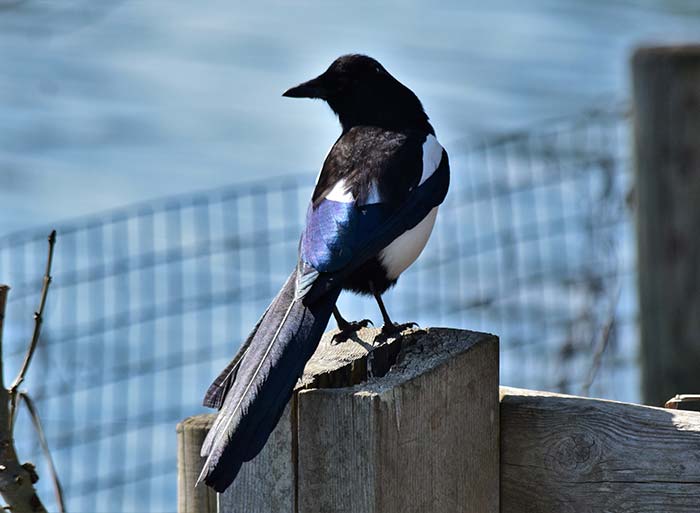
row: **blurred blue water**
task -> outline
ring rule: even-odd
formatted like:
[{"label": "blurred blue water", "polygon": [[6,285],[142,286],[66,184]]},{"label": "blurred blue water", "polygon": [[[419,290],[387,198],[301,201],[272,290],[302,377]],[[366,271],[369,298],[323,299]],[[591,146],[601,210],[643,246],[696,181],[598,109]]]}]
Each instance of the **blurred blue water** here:
[{"label": "blurred blue water", "polygon": [[316,170],[338,131],[335,119],[325,105],[280,98],[282,90],[321,71],[338,54],[360,51],[375,56],[421,97],[444,143],[528,125],[532,120],[577,112],[604,99],[626,97],[628,52],[638,43],[687,40],[700,34],[700,6],[694,0],[642,1],[535,0],[528,2],[497,0],[489,3],[453,0],[436,5],[423,2],[235,2],[216,0],[200,3],[166,0],[93,2],[82,0],[1,0],[0,5],[0,200],[0,234],[161,195],[206,188],[259,177]]}]

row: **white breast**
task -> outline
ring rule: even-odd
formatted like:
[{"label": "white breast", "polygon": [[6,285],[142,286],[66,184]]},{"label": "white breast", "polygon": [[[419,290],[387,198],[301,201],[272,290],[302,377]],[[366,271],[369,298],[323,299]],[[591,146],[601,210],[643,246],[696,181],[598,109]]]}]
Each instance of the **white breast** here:
[{"label": "white breast", "polygon": [[433,228],[437,215],[438,207],[434,207],[422,221],[413,228],[405,232],[393,241],[379,253],[379,259],[386,271],[389,279],[394,280],[415,261],[420,254],[427,243]]}]

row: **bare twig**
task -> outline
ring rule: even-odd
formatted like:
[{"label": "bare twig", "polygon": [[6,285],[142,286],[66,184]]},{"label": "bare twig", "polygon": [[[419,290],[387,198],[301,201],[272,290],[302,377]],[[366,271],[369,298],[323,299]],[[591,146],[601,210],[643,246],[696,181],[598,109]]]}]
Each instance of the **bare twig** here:
[{"label": "bare twig", "polygon": [[622,289],[618,286],[617,290],[610,303],[607,319],[603,327],[599,338],[596,345],[586,381],[582,386],[582,395],[586,396],[590,393],[590,389],[596,377],[602,363],[602,358],[609,344],[610,338],[615,324],[617,308]]},{"label": "bare twig", "polygon": [[37,433],[41,447],[48,464],[51,475],[57,505],[59,509],[59,513],[65,513],[65,505],[62,487],[48,445],[41,422],[33,401],[26,392],[20,391],[19,396],[20,400],[23,400],[26,405],[31,417]]},{"label": "bare twig", "polygon": [[49,245],[48,250],[48,256],[41,294],[39,306],[34,315],[35,325],[31,341],[21,368],[16,378],[10,387],[9,392],[12,399],[13,397],[13,411],[16,401],[14,400],[18,388],[23,382],[30,363],[38,343],[43,319],[43,313],[46,301],[48,291],[51,280],[51,269],[53,257],[53,252],[56,239],[56,232],[54,229],[49,236],[48,241]]},{"label": "bare twig", "polygon": [[[0,372],[0,493],[7,503],[10,510],[16,513],[46,513],[46,510],[37,495],[33,485],[38,478],[33,466],[29,464],[20,464],[15,450],[12,430],[10,423],[11,414],[9,410],[10,396],[2,381],[2,375]],[[2,366],[2,332],[5,309],[9,287],[0,284],[0,370]]]},{"label": "bare twig", "polygon": [[[5,313],[7,298],[10,288],[9,286],[0,284],[0,362],[2,358],[2,342]],[[0,386],[2,385],[4,377],[3,376],[3,367],[4,366],[0,365]]]}]

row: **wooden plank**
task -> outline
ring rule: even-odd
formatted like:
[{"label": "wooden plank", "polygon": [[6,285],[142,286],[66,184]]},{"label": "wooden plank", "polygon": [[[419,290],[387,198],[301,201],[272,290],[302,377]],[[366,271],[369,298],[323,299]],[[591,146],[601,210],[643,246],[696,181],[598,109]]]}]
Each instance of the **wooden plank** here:
[{"label": "wooden plank", "polygon": [[298,394],[298,513],[393,513],[470,512],[489,513],[498,511],[498,344],[495,336],[448,329],[430,329],[405,336],[397,364],[383,378],[374,378],[349,388],[305,390]]},{"label": "wooden plank", "polygon": [[501,387],[501,513],[653,512],[674,513],[700,511],[700,414],[608,401]]},{"label": "wooden plank", "polygon": [[643,398],[646,403],[660,406],[675,394],[696,393],[700,391],[700,374],[698,367],[700,348],[697,338],[700,331],[700,275],[698,264],[700,260],[700,153],[700,46],[642,48],[635,53],[632,64],[634,93],[638,262],[638,276],[640,300],[642,375]]}]

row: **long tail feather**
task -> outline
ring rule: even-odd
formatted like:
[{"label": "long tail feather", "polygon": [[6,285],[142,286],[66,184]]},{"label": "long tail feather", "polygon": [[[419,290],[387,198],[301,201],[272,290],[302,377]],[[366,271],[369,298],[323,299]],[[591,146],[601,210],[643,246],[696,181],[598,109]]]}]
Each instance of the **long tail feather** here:
[{"label": "long tail feather", "polygon": [[[243,357],[246,353],[251,342],[270,307],[268,307],[258,321],[230,363],[226,366],[212,383],[208,389],[203,400],[203,406],[220,410],[226,396],[236,378],[237,372]],[[276,296],[272,303],[273,305],[277,299]]]},{"label": "long tail feather", "polygon": [[262,449],[281,416],[306,363],[315,350],[331,315],[339,290],[332,291],[308,305],[303,298],[295,298],[296,271],[294,271],[270,306],[249,339],[249,345],[236,364],[232,363],[224,381],[228,389],[219,414],[202,447],[202,453],[207,459],[199,479],[220,492],[226,489],[235,478],[243,462],[253,459]]}]

